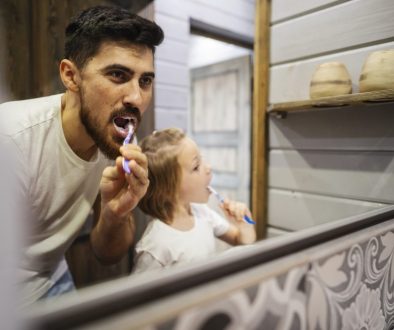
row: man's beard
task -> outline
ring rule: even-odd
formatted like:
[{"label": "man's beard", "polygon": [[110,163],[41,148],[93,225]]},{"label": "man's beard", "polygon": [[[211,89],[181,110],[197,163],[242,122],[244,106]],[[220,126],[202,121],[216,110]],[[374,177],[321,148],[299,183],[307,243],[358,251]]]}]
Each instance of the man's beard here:
[{"label": "man's beard", "polygon": [[[97,122],[90,116],[91,111],[84,101],[84,96],[81,91],[80,96],[81,104],[80,119],[86,130],[102,153],[109,159],[115,160],[120,154],[119,149],[120,145],[115,147],[109,142],[110,137],[105,135],[103,130],[99,130],[99,126]],[[121,143],[121,141],[118,142]]]}]

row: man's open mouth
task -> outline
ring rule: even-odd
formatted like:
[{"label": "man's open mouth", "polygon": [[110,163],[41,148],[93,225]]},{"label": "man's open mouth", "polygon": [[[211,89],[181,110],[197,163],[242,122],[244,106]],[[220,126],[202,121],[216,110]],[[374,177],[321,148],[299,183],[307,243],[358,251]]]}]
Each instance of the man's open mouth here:
[{"label": "man's open mouth", "polygon": [[136,130],[136,121],[137,121],[134,117],[130,116],[118,116],[113,119],[113,123],[116,130],[118,132],[124,137],[127,136],[130,126],[131,124]]}]

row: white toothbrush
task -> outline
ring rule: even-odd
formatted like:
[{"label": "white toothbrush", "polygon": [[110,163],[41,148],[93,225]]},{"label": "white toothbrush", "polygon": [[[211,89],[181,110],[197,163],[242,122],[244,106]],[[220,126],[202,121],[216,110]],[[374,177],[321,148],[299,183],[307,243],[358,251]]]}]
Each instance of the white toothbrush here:
[{"label": "white toothbrush", "polygon": [[[210,186],[208,186],[207,189],[212,193],[213,193],[220,203],[223,204],[224,202],[224,198],[214,189]],[[255,221],[254,221],[249,217],[246,215],[244,215],[243,218],[247,223],[251,224],[255,224]]]}]

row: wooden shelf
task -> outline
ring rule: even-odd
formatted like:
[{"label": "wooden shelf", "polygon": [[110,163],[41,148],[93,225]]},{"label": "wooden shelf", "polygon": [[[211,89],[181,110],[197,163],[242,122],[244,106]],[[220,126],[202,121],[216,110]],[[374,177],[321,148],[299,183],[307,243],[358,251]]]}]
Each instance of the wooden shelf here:
[{"label": "wooden shelf", "polygon": [[272,114],[282,115],[288,112],[310,111],[341,107],[357,105],[367,105],[379,103],[394,103],[394,89],[383,90],[371,92],[352,94],[335,97],[327,97],[311,100],[305,100],[290,102],[278,103],[270,105],[268,109],[268,113],[274,113]]}]

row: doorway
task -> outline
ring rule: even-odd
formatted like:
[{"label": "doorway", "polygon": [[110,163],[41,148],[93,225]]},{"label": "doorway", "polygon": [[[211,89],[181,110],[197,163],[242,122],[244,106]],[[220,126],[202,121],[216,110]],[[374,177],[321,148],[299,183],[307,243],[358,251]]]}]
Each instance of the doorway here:
[{"label": "doorway", "polygon": [[211,164],[213,175],[212,184],[223,196],[250,204],[251,143],[252,81],[252,62],[253,50],[247,47],[236,45],[232,43],[199,34],[192,34],[189,51],[190,85],[190,108],[188,128],[189,134],[197,143],[205,160]]}]

